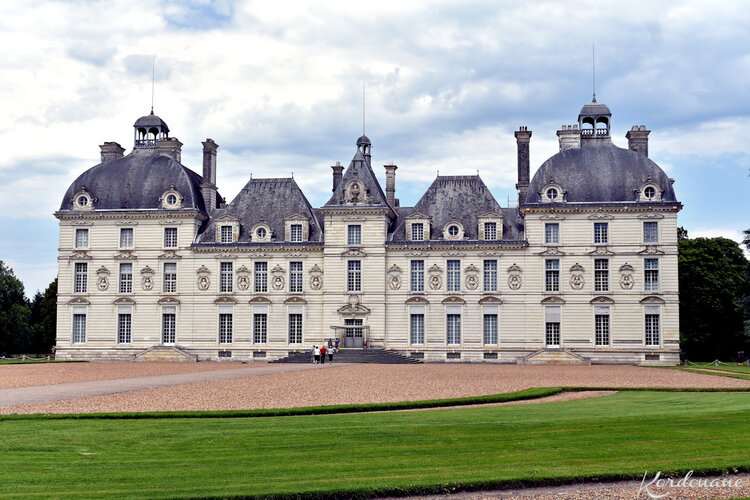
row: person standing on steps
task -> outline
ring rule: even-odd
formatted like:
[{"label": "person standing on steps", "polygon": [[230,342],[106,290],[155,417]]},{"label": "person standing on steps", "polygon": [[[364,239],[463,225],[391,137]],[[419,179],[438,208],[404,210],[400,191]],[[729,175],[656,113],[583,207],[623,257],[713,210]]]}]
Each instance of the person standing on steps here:
[{"label": "person standing on steps", "polygon": [[341,339],[337,338],[335,340],[335,347],[337,353],[339,350],[340,340]]},{"label": "person standing on steps", "polygon": [[323,345],[320,349],[320,354],[321,364],[323,364],[325,363],[325,359],[327,348],[324,346]]},{"label": "person standing on steps", "polygon": [[327,349],[327,353],[329,357],[329,362],[332,363],[333,361],[334,350],[332,348],[328,348],[330,349]]},{"label": "person standing on steps", "polygon": [[315,364],[319,364],[320,360],[320,355],[321,353],[319,348],[317,347],[319,346],[314,346],[314,362]]},{"label": "person standing on steps", "polygon": [[311,356],[311,363],[315,364],[315,352],[316,346],[314,345],[311,350],[310,352]]}]

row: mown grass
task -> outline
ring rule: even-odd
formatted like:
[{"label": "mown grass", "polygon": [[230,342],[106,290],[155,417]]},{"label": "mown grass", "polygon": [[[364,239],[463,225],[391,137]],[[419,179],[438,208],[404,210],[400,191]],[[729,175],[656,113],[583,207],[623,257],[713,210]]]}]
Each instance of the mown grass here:
[{"label": "mown grass", "polygon": [[260,418],[181,418],[126,420],[102,419],[41,419],[0,421],[0,496],[85,497],[220,497],[265,495],[314,498],[367,496],[377,492],[388,494],[433,492],[598,478],[641,477],[645,470],[661,472],[743,470],[750,468],[750,396],[746,393],[690,393],[631,391],[605,397],[561,403],[383,413],[316,415]]}]

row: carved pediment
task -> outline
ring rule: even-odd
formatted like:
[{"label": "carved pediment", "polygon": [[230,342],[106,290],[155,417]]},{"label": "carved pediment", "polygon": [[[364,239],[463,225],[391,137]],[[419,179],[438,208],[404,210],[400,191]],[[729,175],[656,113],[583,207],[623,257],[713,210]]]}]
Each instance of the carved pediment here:
[{"label": "carved pediment", "polygon": [[641,305],[642,304],[665,304],[665,302],[661,297],[655,296],[647,296],[640,300]]},{"label": "carved pediment", "polygon": [[219,222],[238,222],[239,218],[236,217],[229,214],[224,214],[220,216],[215,218],[214,221]]},{"label": "carved pediment", "polygon": [[553,220],[557,221],[566,219],[565,218],[565,216],[560,214],[554,213],[548,213],[550,214],[546,214],[539,216],[540,220]]},{"label": "carved pediment", "polygon": [[113,301],[113,304],[118,305],[135,305],[136,303],[134,299],[127,297],[119,297]]},{"label": "carved pediment", "polygon": [[577,263],[570,267],[570,272],[573,273],[581,273],[585,272],[584,268],[578,263]]},{"label": "carved pediment", "polygon": [[648,212],[646,213],[641,214],[637,217],[640,219],[648,219],[646,220],[655,219],[662,219],[665,217],[662,214],[653,212]]},{"label": "carved pediment", "polygon": [[548,256],[560,256],[565,255],[565,253],[555,247],[548,247],[547,249],[543,251],[538,253],[537,255]]},{"label": "carved pediment", "polygon": [[108,276],[110,275],[110,271],[104,266],[101,266],[96,272],[97,276],[103,277],[104,276]]},{"label": "carved pediment", "polygon": [[370,313],[370,309],[360,304],[347,304],[338,309],[337,313],[344,315],[367,315]]},{"label": "carved pediment", "polygon": [[512,273],[521,273],[522,271],[522,269],[515,263],[513,263],[507,270],[507,272]]},{"label": "carved pediment", "polygon": [[479,218],[499,218],[501,219],[505,217],[501,214],[493,211],[488,211],[483,213],[482,213],[477,216]]},{"label": "carved pediment", "polygon": [[443,272],[443,270],[439,265],[435,264],[433,264],[428,270],[429,273],[432,274],[439,274]]},{"label": "carved pediment", "polygon": [[253,304],[271,304],[272,302],[269,298],[262,296],[256,296],[249,300],[248,303]]},{"label": "carved pediment", "polygon": [[551,297],[547,297],[541,301],[541,304],[564,304],[565,300],[560,297],[556,296],[549,296]]},{"label": "carved pediment", "polygon": [[398,274],[402,273],[402,270],[398,265],[394,264],[388,269],[388,273],[391,274]]},{"label": "carved pediment", "polygon": [[304,298],[297,296],[293,296],[288,298],[283,302],[286,304],[307,304],[307,302]]},{"label": "carved pediment", "polygon": [[148,275],[152,275],[154,274],[154,270],[152,269],[147,265],[140,271],[142,276]]},{"label": "carved pediment", "polygon": [[72,252],[71,253],[68,257],[69,260],[88,260],[92,258],[88,253],[86,250],[76,250]]},{"label": "carved pediment", "polygon": [[615,255],[615,253],[609,250],[607,246],[597,246],[594,251],[588,252],[588,255],[601,256],[611,256]]},{"label": "carved pediment", "polygon": [[222,296],[215,299],[214,303],[217,304],[237,304],[238,302],[234,297],[230,296]]},{"label": "carved pediment", "polygon": [[464,299],[458,296],[449,296],[442,300],[443,305],[444,304],[465,304],[466,302]]},{"label": "carved pediment", "polygon": [[423,213],[419,212],[413,212],[413,213],[405,217],[406,220],[413,219],[425,219],[430,220],[432,217]]},{"label": "carved pediment", "polygon": [[612,298],[605,296],[598,296],[590,300],[591,305],[592,304],[614,304],[614,300]]},{"label": "carved pediment", "polygon": [[479,300],[479,304],[494,304],[498,305],[503,303],[502,299],[496,296],[486,296]]},{"label": "carved pediment", "polygon": [[245,265],[241,265],[236,271],[238,275],[249,274],[250,272],[250,271]]},{"label": "carved pediment", "polygon": [[201,265],[201,267],[197,269],[196,273],[199,275],[209,275],[212,273],[211,272],[205,265]]},{"label": "carved pediment", "polygon": [[91,303],[90,302],[87,298],[83,297],[75,297],[73,298],[67,302],[67,304],[72,305],[88,305]]},{"label": "carved pediment", "polygon": [[309,217],[299,213],[295,213],[293,214],[288,216],[284,218],[284,220],[293,221],[305,221],[309,220]]},{"label": "carved pediment", "polygon": [[323,274],[323,271],[318,264],[315,264],[309,271],[310,274]]},{"label": "carved pediment", "polygon": [[341,254],[342,257],[363,257],[367,255],[361,248],[355,248],[357,247],[353,248],[350,248],[343,252]]},{"label": "carved pediment", "polygon": [[114,259],[119,260],[133,260],[137,259],[137,257],[132,251],[128,250],[121,250],[116,254],[114,255]]},{"label": "carved pediment", "polygon": [[160,259],[180,259],[181,257],[176,251],[172,250],[165,250],[162,254],[157,257]]},{"label": "carved pediment", "polygon": [[622,273],[633,273],[635,270],[633,266],[627,263],[626,263],[621,266],[620,265],[619,271]]},{"label": "carved pediment", "polygon": [[162,305],[178,305],[180,304],[180,300],[174,297],[168,296],[166,296],[157,301],[157,304]]},{"label": "carved pediment", "polygon": [[665,253],[661,250],[660,250],[658,246],[654,245],[646,245],[644,249],[639,252],[638,253],[642,255],[662,255]]},{"label": "carved pediment", "polygon": [[478,273],[479,271],[479,270],[473,263],[471,264],[465,268],[465,272],[468,273]]},{"label": "carved pediment", "polygon": [[407,304],[429,304],[429,302],[426,298],[419,296],[414,296],[409,298],[404,302]]},{"label": "carved pediment", "polygon": [[604,213],[596,213],[588,216],[589,221],[590,220],[610,220],[615,218],[610,214]]}]

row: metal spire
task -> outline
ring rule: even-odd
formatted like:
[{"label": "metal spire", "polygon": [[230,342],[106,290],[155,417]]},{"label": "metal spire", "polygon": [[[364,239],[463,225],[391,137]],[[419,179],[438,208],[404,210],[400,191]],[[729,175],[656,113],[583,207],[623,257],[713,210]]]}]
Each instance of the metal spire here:
[{"label": "metal spire", "polygon": [[596,103],[596,96],[595,87],[596,83],[595,76],[595,42],[592,41],[592,79],[593,95],[592,102]]},{"label": "metal spire", "polygon": [[365,136],[365,109],[366,111],[365,104],[365,81],[363,78],[362,87],[363,88],[362,95],[362,112],[363,130],[362,135]]},{"label": "metal spire", "polygon": [[151,115],[155,114],[154,113],[154,98],[155,76],[155,55],[153,56],[152,65],[152,94],[151,111]]}]

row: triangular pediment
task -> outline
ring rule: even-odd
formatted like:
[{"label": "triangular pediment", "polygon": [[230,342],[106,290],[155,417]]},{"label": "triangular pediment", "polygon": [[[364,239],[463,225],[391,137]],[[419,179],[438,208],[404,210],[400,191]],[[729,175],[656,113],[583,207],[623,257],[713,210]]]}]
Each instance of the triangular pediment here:
[{"label": "triangular pediment", "polygon": [[298,213],[295,213],[285,217],[285,220],[309,220],[310,218],[302,214]]},{"label": "triangular pediment", "polygon": [[497,212],[493,211],[487,211],[478,215],[478,218],[503,218],[505,217],[501,214]]},{"label": "triangular pediment", "polygon": [[426,219],[428,220],[432,218],[432,217],[424,213],[417,211],[416,211],[403,218],[408,220],[415,219]]},{"label": "triangular pediment", "polygon": [[219,216],[214,219],[214,221],[219,222],[235,222],[239,221],[239,218],[229,214],[224,214]]}]

